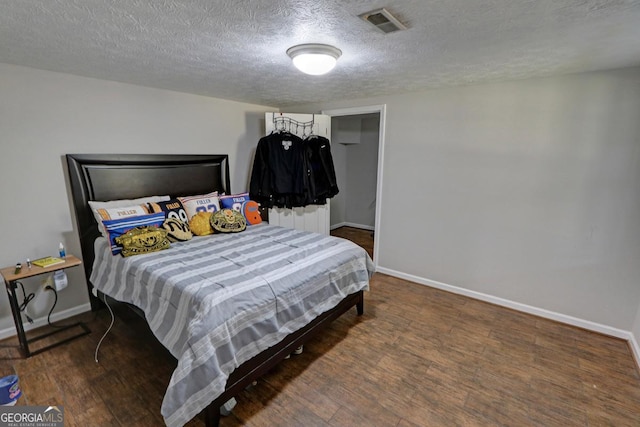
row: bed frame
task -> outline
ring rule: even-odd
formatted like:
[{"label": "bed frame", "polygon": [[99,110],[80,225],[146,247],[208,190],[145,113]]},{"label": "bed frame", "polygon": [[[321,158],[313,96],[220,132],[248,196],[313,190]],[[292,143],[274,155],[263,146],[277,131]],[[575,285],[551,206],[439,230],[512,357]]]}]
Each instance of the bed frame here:
[{"label": "bed frame", "polygon": [[[228,155],[170,155],[102,154],[68,154],[66,158],[68,167],[73,209],[75,214],[89,296],[92,310],[97,310],[104,304],[95,296],[89,279],[94,259],[94,240],[100,236],[95,219],[88,204],[90,200],[101,201],[136,198],[155,195],[167,195],[174,196],[204,194],[215,190],[230,194],[229,163]],[[322,314],[305,327],[289,335],[281,342],[257,355],[237,368],[229,377],[225,391],[208,405],[204,412],[206,427],[218,426],[221,406],[273,367],[325,326],[356,305],[357,315],[362,315],[364,310],[363,292],[359,291],[347,297],[333,309]],[[134,307],[138,314],[142,311]]]}]

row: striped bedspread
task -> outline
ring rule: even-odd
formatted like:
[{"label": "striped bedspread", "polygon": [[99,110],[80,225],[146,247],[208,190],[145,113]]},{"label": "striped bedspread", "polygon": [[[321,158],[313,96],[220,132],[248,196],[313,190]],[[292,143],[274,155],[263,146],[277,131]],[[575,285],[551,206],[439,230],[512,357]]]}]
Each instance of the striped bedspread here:
[{"label": "striped bedspread", "polygon": [[344,239],[264,224],[249,227],[244,232],[197,237],[187,242],[173,243],[168,250],[125,258],[112,255],[105,238],[98,239],[95,245],[96,255],[90,280],[96,288],[117,300],[133,304],[142,309],[153,332],[159,340],[178,360],[162,404],[162,414],[168,426],[183,426],[224,391],[228,376],[238,366],[307,324],[320,314],[332,308],[348,295],[361,290],[368,290],[373,264],[367,253],[360,247]]}]

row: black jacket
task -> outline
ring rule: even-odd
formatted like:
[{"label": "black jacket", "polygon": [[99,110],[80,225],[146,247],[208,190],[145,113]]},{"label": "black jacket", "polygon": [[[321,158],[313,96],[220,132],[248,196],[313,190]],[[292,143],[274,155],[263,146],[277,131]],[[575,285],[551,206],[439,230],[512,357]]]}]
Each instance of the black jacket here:
[{"label": "black jacket", "polygon": [[303,140],[293,134],[286,132],[276,132],[261,138],[258,143],[253,165],[250,183],[250,198],[269,208],[274,206],[288,208],[305,206],[311,204],[325,204],[327,198],[333,197],[338,191],[329,140],[323,137],[313,136]]},{"label": "black jacket", "polygon": [[330,141],[324,137],[313,135],[304,140],[307,169],[307,176],[308,180],[307,191],[307,204],[326,204],[326,199],[335,196],[339,191],[336,180],[336,176],[330,146]]}]

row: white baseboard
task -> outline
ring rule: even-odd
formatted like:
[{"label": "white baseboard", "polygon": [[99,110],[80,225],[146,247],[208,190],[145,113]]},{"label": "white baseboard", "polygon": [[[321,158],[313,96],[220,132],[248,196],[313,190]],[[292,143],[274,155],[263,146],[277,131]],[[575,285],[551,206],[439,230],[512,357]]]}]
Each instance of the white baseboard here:
[{"label": "white baseboard", "polygon": [[[91,310],[91,306],[89,302],[81,305],[52,314],[50,318],[52,322],[62,320]],[[43,326],[47,325],[47,317],[45,316],[41,318],[35,319],[33,323],[29,323],[23,318],[24,330],[27,331]],[[0,331],[0,340],[18,335],[17,334],[15,326],[1,330]]]},{"label": "white baseboard", "polygon": [[[627,340],[631,344],[634,340],[631,332],[615,328],[605,325],[551,311],[482,293],[454,286],[424,278],[382,267],[378,267],[376,271],[385,274],[446,291],[516,310],[585,329],[618,338]],[[640,350],[635,342],[636,362],[640,359]]]},{"label": "white baseboard", "polygon": [[630,337],[628,340],[629,345],[631,349],[636,363],[639,369],[640,369],[640,347],[635,337],[632,333],[629,333]]},{"label": "white baseboard", "polygon": [[366,225],[348,222],[343,222],[341,223],[335,224],[330,226],[330,229],[333,230],[344,226],[366,230],[373,231],[375,230],[375,227],[373,226]]}]

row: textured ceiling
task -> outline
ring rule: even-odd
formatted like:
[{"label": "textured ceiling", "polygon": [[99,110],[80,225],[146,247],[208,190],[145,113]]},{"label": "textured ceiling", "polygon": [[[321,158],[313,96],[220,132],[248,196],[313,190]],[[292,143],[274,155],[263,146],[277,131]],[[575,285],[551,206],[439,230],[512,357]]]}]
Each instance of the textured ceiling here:
[{"label": "textured ceiling", "polygon": [[[183,0],[0,0],[0,62],[247,102],[282,107],[296,103],[357,98],[446,86],[640,65],[640,0],[399,0],[377,1],[355,0]],[[338,47],[344,52],[336,68],[328,75],[317,77],[306,76],[295,70],[285,52],[289,47],[302,43],[327,43]],[[358,18],[358,14],[384,6],[408,26],[410,30],[386,35]]]}]

